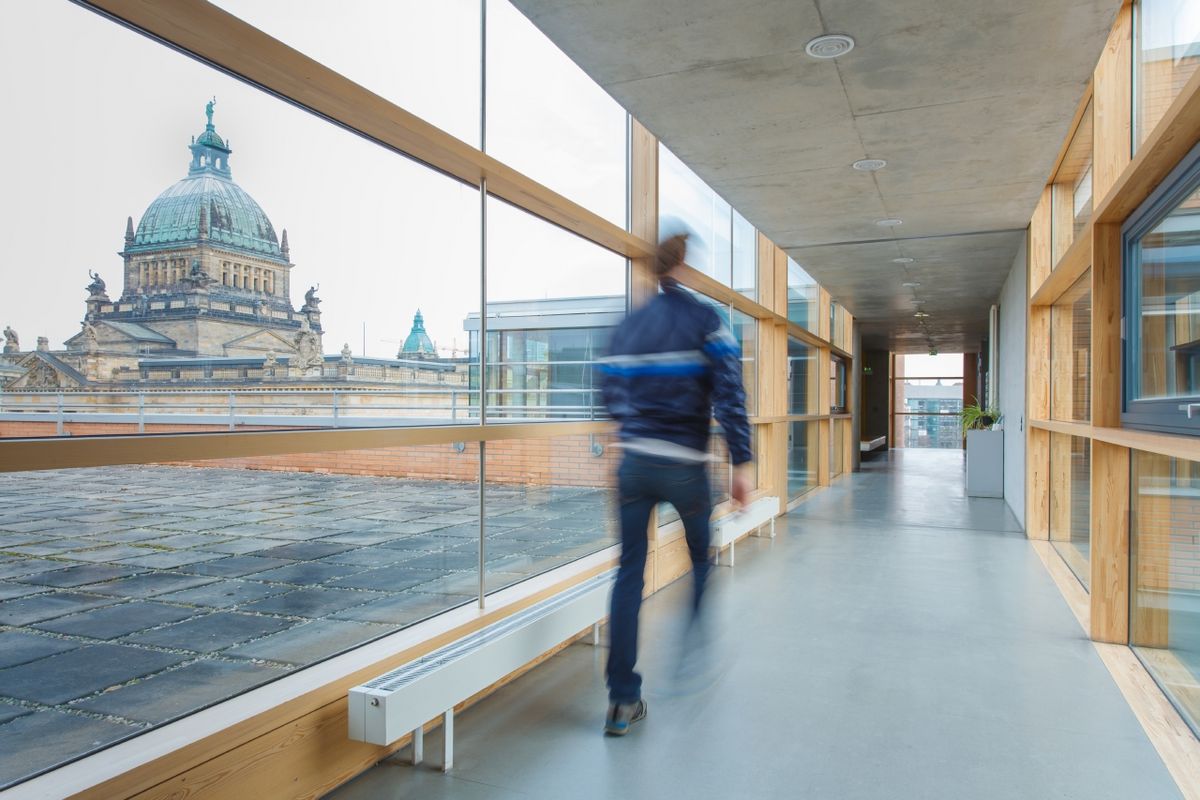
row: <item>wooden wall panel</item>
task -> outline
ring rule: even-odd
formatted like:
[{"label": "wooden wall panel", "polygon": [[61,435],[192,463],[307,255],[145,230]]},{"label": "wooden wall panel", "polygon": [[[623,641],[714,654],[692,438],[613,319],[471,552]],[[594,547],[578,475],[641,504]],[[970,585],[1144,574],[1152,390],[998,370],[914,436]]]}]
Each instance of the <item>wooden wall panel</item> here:
[{"label": "wooden wall panel", "polygon": [[1049,503],[1050,481],[1049,473],[1050,459],[1050,435],[1048,431],[1027,426],[1026,473],[1026,530],[1028,538],[1041,540],[1048,539],[1050,510]]},{"label": "wooden wall panel", "polygon": [[[631,233],[648,242],[658,242],[658,141],[640,122],[633,120],[631,134]],[[653,260],[650,256],[631,259],[631,302],[636,307],[647,301],[656,294],[658,285],[657,279],[653,272]]]},{"label": "wooden wall panel", "polygon": [[1092,640],[1124,644],[1128,642],[1129,626],[1129,519],[1130,497],[1130,455],[1128,449],[1103,442],[1093,441],[1091,457],[1091,576],[1090,580],[1091,636]]},{"label": "wooden wall panel", "polygon": [[1029,296],[1033,295],[1050,273],[1053,265],[1051,258],[1051,187],[1046,185],[1036,207],[1030,225],[1029,254]]},{"label": "wooden wall panel", "polygon": [[1095,136],[1093,170],[1093,204],[1104,199],[1131,160],[1132,110],[1132,7],[1127,4],[1121,8],[1094,73],[1094,114]]},{"label": "wooden wall panel", "polygon": [[1092,348],[1091,412],[1093,425],[1104,427],[1114,427],[1120,424],[1122,384],[1121,370],[1123,342],[1121,338],[1122,297],[1121,242],[1119,226],[1111,224],[1098,224],[1093,226],[1092,311],[1091,339]]}]

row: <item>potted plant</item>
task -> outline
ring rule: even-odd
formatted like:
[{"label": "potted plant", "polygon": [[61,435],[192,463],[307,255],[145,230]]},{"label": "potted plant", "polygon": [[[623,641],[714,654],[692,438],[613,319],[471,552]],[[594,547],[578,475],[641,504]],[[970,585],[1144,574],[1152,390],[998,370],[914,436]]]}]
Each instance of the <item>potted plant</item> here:
[{"label": "potted plant", "polygon": [[975,402],[965,407],[960,413],[964,437],[966,437],[968,431],[975,430],[989,430],[1001,421],[1002,415],[994,409],[984,410],[976,398]]},{"label": "potted plant", "polygon": [[1000,413],[994,409],[984,409],[976,398],[974,403],[965,407],[960,414],[966,445],[967,477],[967,495],[979,497],[1003,497],[1003,457],[1004,453],[1003,432],[993,428],[1001,419]]}]

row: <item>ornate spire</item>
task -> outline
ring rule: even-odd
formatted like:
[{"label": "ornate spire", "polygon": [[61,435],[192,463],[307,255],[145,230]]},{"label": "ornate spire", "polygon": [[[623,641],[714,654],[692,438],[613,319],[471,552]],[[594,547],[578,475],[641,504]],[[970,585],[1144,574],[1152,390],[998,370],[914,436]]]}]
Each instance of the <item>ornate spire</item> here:
[{"label": "ornate spire", "polygon": [[286,228],[282,230],[282,235],[280,245],[282,255],[285,260],[290,261],[289,247],[287,230]]},{"label": "ornate spire", "polygon": [[131,215],[127,219],[127,225],[125,233],[125,243],[126,247],[133,245],[135,240],[135,232]]},{"label": "ornate spire", "polygon": [[226,142],[217,134],[212,119],[216,102],[215,97],[205,105],[207,121],[204,132],[189,145],[192,155],[192,161],[189,168],[189,175],[212,173],[227,178],[231,177],[228,161],[231,150]]}]

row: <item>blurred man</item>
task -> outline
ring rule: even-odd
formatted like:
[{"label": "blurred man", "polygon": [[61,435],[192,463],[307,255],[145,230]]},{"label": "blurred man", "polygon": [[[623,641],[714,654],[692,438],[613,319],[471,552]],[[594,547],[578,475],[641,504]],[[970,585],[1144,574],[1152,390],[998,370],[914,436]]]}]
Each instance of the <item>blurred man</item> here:
[{"label": "blurred man", "polygon": [[709,566],[711,498],[707,470],[709,437],[713,413],[723,428],[734,467],[732,497],[736,506],[744,505],[749,491],[750,434],[741,375],[740,347],[715,310],[693,298],[674,277],[685,262],[687,235],[675,235],[661,242],[654,265],[663,291],[627,318],[614,332],[610,355],[601,361],[604,403],[619,426],[624,454],[618,472],[622,546],[619,570],[612,596],[607,677],[610,703],[604,728],[609,735],[625,735],[631,724],[646,717],[646,705],[641,696],[641,677],[636,671],[638,624],[647,554],[647,530],[651,512],[660,501],[673,504],[683,522],[692,564],[693,580],[692,615],[698,614]]}]

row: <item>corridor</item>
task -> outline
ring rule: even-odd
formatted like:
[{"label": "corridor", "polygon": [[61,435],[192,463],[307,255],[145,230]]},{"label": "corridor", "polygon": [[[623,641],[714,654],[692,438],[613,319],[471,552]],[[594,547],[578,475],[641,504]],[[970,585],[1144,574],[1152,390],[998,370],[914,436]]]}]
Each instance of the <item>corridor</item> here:
[{"label": "corridor", "polygon": [[648,600],[643,613],[642,660],[649,717],[622,740],[600,735],[604,709],[603,649],[578,643],[458,716],[454,771],[446,776],[437,771],[440,735],[426,737],[428,767],[407,767],[407,749],[329,796],[336,800],[529,797],[856,798],[1179,798],[1179,791],[1003,500],[965,499],[961,451],[894,451],[811,498],[786,518],[774,540],[750,538],[738,547],[737,567],[715,569],[709,607],[710,669],[678,673],[679,623],[687,589],[686,578]]}]

